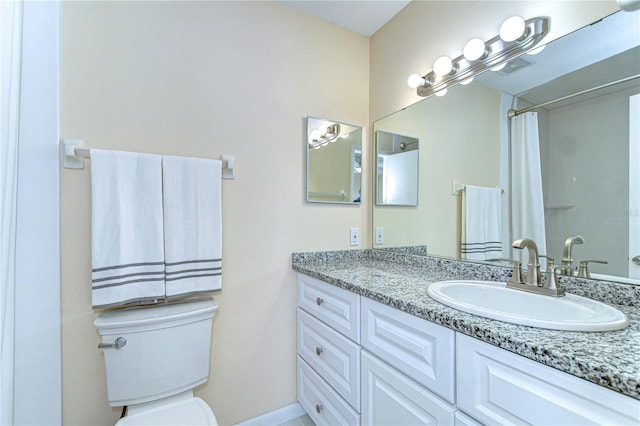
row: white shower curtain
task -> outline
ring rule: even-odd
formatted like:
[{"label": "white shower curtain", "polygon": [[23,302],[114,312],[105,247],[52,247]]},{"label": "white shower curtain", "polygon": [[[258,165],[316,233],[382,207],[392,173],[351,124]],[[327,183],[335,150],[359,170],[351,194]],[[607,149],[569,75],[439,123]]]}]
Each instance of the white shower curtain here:
[{"label": "white shower curtain", "polygon": [[[511,230],[513,239],[530,238],[536,242],[540,254],[546,254],[546,247],[544,207],[537,113],[531,112],[511,118]],[[526,255],[519,250],[514,250],[513,258],[527,261]]]},{"label": "white shower curtain", "polygon": [[1,269],[0,284],[0,349],[1,359],[0,382],[0,424],[13,424],[14,339],[15,273],[17,201],[18,132],[19,118],[22,27],[22,3],[18,1],[2,2],[0,13],[1,22],[2,84],[0,135],[1,133],[0,174],[1,198],[0,203],[0,233],[1,237],[0,264]]}]

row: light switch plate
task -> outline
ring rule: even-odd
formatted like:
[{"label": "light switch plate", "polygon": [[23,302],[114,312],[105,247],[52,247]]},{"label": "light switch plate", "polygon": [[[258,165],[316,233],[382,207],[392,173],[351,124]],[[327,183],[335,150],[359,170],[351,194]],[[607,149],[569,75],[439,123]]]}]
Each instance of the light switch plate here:
[{"label": "light switch plate", "polygon": [[384,228],[382,227],[376,227],[375,230],[375,244],[379,245],[384,244]]},{"label": "light switch plate", "polygon": [[359,228],[350,228],[350,245],[353,246],[358,246],[360,243],[360,235]]}]

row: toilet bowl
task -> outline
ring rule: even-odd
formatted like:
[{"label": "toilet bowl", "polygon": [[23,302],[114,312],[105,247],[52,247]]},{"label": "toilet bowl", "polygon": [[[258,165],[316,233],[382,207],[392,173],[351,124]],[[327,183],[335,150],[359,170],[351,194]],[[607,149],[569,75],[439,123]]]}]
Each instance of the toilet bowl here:
[{"label": "toilet bowl", "polygon": [[127,415],[118,421],[118,425],[217,425],[216,417],[210,407],[201,399],[195,396],[192,389],[208,381],[212,323],[218,306],[213,298],[207,297],[159,305],[103,311],[93,323],[103,342],[98,346],[104,350],[104,357],[108,399],[111,406],[127,406]]}]

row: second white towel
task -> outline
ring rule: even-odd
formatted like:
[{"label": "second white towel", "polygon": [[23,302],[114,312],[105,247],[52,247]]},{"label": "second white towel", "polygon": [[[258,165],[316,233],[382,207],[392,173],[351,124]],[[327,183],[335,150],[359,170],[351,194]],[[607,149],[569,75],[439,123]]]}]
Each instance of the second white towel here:
[{"label": "second white towel", "polygon": [[477,260],[486,260],[502,256],[502,246],[500,234],[501,226],[501,196],[502,192],[500,188],[494,188],[466,185],[462,195],[461,255],[462,259]]},{"label": "second white towel", "polygon": [[162,160],[164,223],[164,244],[166,296],[172,298],[220,290],[222,285],[222,237],[221,204],[221,161],[195,158],[164,156]]}]

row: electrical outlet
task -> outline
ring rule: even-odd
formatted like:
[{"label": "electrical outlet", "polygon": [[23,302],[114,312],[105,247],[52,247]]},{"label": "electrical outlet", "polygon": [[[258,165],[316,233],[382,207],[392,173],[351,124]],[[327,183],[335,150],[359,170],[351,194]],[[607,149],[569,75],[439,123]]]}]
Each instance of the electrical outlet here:
[{"label": "electrical outlet", "polygon": [[382,227],[376,227],[375,230],[375,244],[379,245],[384,244],[384,228]]},{"label": "electrical outlet", "polygon": [[359,246],[360,242],[360,237],[359,228],[350,228],[350,245],[353,246]]}]

